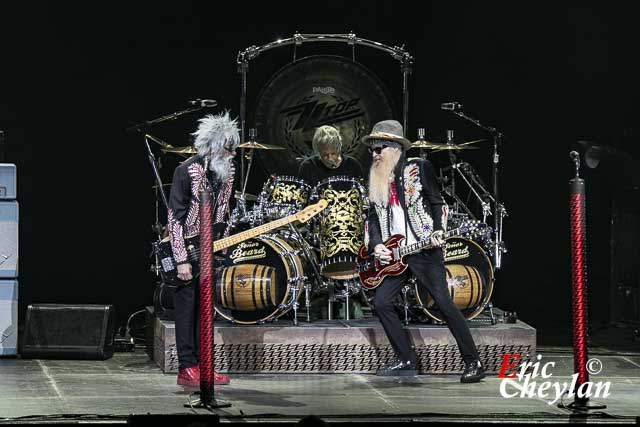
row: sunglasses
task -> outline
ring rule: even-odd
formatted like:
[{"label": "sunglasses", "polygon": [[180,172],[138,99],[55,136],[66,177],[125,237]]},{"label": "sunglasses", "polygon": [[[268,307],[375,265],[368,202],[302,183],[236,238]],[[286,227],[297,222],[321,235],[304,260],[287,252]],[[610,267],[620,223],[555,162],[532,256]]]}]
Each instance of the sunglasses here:
[{"label": "sunglasses", "polygon": [[376,153],[377,154],[381,154],[382,150],[389,147],[388,145],[383,145],[381,146],[376,146],[375,148],[371,147],[368,147],[368,150],[370,154]]},{"label": "sunglasses", "polygon": [[226,144],[223,146],[224,150],[225,150],[230,153],[235,154],[235,150],[236,150],[235,144],[231,143],[232,144]]}]

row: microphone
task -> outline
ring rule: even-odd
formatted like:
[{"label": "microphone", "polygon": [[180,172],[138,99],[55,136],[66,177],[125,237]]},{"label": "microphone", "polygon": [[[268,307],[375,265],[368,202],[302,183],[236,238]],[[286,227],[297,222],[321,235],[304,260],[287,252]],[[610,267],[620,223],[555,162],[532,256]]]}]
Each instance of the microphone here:
[{"label": "microphone", "polygon": [[217,101],[209,99],[194,99],[196,100],[192,100],[188,101],[188,104],[195,106],[197,106],[203,108],[210,107],[214,107],[218,105]]},{"label": "microphone", "polygon": [[463,109],[463,105],[461,103],[457,102],[447,102],[441,104],[441,109],[445,110],[449,110],[453,111],[457,110],[461,110]]},{"label": "microphone", "polygon": [[570,154],[570,159],[574,162],[577,167],[579,167],[580,163],[579,154],[577,151],[571,151]]},{"label": "microphone", "polygon": [[579,178],[580,160],[579,155],[577,151],[571,151],[570,154],[570,158],[574,164],[575,170],[575,179]]}]

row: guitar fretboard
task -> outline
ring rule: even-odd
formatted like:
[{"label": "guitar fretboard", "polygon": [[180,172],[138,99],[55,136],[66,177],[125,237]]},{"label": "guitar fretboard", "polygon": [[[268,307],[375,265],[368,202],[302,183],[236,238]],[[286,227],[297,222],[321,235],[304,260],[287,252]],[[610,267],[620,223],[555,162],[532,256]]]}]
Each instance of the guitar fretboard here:
[{"label": "guitar fretboard", "polygon": [[224,249],[264,233],[292,222],[296,219],[296,213],[288,216],[257,227],[249,230],[244,231],[234,235],[214,242],[214,252],[220,251]]},{"label": "guitar fretboard", "polygon": [[[414,244],[406,246],[400,248],[399,252],[401,257],[412,254],[413,253],[418,252],[424,249],[430,249],[434,246],[432,245],[429,239],[425,241],[420,241]],[[452,229],[445,233],[444,237],[445,239],[454,236],[462,230],[459,228],[457,229]]]}]

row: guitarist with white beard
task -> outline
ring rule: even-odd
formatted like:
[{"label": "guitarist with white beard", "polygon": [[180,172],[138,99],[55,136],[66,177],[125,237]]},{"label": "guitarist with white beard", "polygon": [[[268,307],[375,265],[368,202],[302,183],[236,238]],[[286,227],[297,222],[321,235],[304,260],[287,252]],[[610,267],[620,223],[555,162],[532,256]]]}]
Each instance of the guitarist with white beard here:
[{"label": "guitarist with white beard", "polygon": [[[382,264],[392,260],[391,251],[382,243],[395,234],[405,235],[403,246],[429,239],[435,247],[406,257],[404,261],[417,279],[419,286],[425,287],[433,297],[456,341],[465,365],[460,381],[464,383],[477,382],[486,377],[465,318],[450,297],[447,287],[442,247],[447,217],[447,206],[439,191],[432,165],[428,161],[420,159],[406,160],[405,153],[411,146],[411,142],[404,137],[402,125],[396,120],[385,120],[375,124],[370,135],[364,137],[362,142],[368,145],[373,158],[369,179],[369,197],[371,205],[368,217],[368,249]],[[377,289],[374,300],[374,308],[396,355],[391,363],[379,369],[376,374],[383,376],[417,376],[417,358],[395,309],[393,302],[405,283],[407,272],[394,276],[387,276]]]},{"label": "guitarist with white beard", "polygon": [[[195,138],[194,144],[197,154],[184,162],[175,169],[169,200],[168,227],[173,255],[177,266],[178,278],[185,282],[184,286],[178,286],[174,294],[176,343],[179,365],[177,384],[192,387],[200,387],[198,326],[199,314],[197,296],[199,292],[197,280],[192,280],[197,273],[192,270],[185,245],[185,237],[198,235],[200,228],[200,207],[199,192],[204,188],[210,188],[216,198],[216,209],[214,222],[219,224],[228,220],[235,173],[233,161],[239,142],[239,131],[236,119],[231,120],[227,112],[219,115],[208,115],[200,119],[197,131],[192,134]],[[214,370],[214,385],[229,384],[229,378]]]}]

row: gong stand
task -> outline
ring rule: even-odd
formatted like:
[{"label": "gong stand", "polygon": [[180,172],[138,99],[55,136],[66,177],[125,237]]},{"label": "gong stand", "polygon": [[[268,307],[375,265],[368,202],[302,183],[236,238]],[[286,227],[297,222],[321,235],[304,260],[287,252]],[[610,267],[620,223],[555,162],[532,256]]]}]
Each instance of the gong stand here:
[{"label": "gong stand", "polygon": [[[247,76],[249,65],[249,61],[257,57],[262,53],[276,48],[294,45],[293,61],[297,60],[297,47],[305,43],[325,42],[344,43],[352,46],[352,59],[355,63],[355,45],[360,45],[380,50],[389,54],[401,64],[403,95],[403,126],[406,134],[408,127],[409,89],[408,77],[411,73],[413,57],[401,47],[391,47],[381,43],[357,37],[352,31],[348,34],[304,34],[296,33],[290,38],[277,40],[258,47],[252,46],[238,53],[237,60],[238,72],[241,76],[240,121],[240,129],[241,143],[245,141],[247,86]],[[245,176],[244,160],[242,159],[241,170],[242,182],[244,182]],[[240,157],[244,159],[244,148]]]}]

